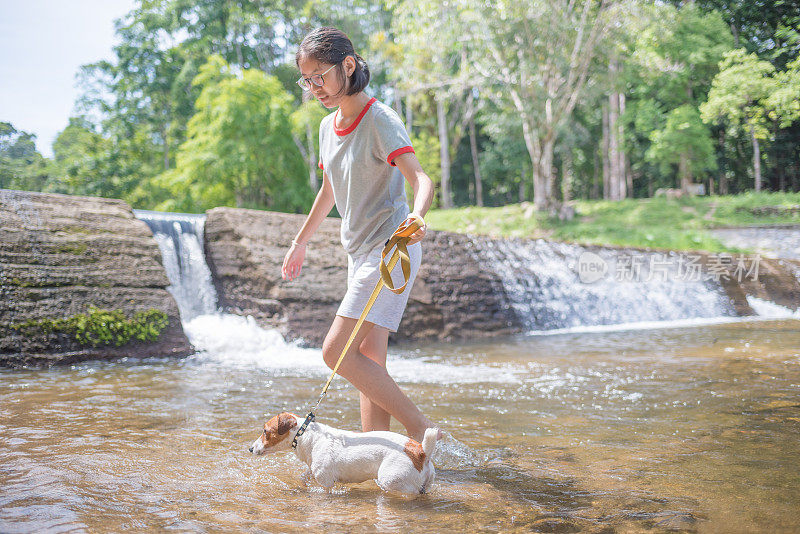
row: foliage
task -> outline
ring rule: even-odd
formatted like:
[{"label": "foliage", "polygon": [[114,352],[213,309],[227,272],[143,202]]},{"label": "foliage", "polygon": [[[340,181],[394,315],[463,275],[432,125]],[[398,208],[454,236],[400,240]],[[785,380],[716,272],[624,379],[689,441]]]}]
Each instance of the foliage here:
[{"label": "foliage", "polygon": [[720,66],[720,72],[714,78],[708,100],[699,107],[704,121],[709,122],[722,119],[726,121],[735,132],[742,127],[753,128],[755,137],[765,139],[768,134],[765,121],[767,113],[766,102],[775,87],[773,76],[775,69],[770,63],[760,60],[753,54],[748,54],[742,49],[735,49],[725,54]]},{"label": "foliage", "polygon": [[765,101],[769,116],[771,118],[779,121],[781,127],[787,127],[796,121],[800,120],[800,57],[799,57],[789,64],[786,70],[776,73],[774,77],[774,88]]},{"label": "foliage", "polygon": [[50,171],[50,165],[35,148],[35,135],[24,131],[19,131],[7,122],[0,122],[0,188],[43,191],[52,190],[48,180],[48,175]]},{"label": "foliage", "polygon": [[[292,56],[304,35],[317,26],[331,25],[346,32],[371,69],[370,94],[404,112],[413,109],[412,140],[424,169],[442,189],[437,102],[445,103],[451,197],[457,205],[475,203],[475,169],[465,128],[467,109],[473,109],[484,204],[496,205],[534,199],[534,185],[557,201],[567,176],[572,197],[586,199],[602,197],[604,170],[611,148],[604,145],[604,110],[617,92],[625,97],[618,145],[629,182],[628,196],[644,197],[681,179],[702,179],[711,190],[739,192],[751,189],[758,159],[766,190],[800,190],[800,4],[786,0],[712,0],[649,2],[639,0],[510,2],[391,0],[384,2],[324,0],[297,3],[160,0],[137,0],[130,12],[116,22],[113,57],[82,66],[78,75],[80,90],[75,113],[57,137],[52,161],[35,151],[35,136],[0,122],[0,187],[122,198],[135,207],[196,212],[219,204],[297,212],[309,210],[321,172],[316,166],[319,120],[329,112],[314,101],[303,101]],[[466,106],[468,93],[475,95],[474,106]]]},{"label": "foliage", "polygon": [[668,112],[665,126],[661,129],[653,130],[650,137],[652,143],[646,155],[648,160],[660,164],[662,174],[670,174],[670,167],[679,163],[682,156],[685,156],[691,173],[696,176],[704,174],[708,170],[716,169],[716,161],[714,157],[714,149],[707,127],[702,121],[696,107],[685,104]]},{"label": "foliage", "polygon": [[278,80],[257,70],[247,69],[235,76],[221,56],[213,55],[202,68],[192,84],[203,88],[196,102],[197,112],[188,123],[187,138],[178,151],[176,167],[164,173],[154,180],[171,193],[170,198],[158,205],[157,209],[168,211],[204,210],[216,206],[263,207],[280,211],[299,211],[313,200],[308,184],[302,178],[305,165],[291,136],[286,136],[287,126],[291,129],[290,120],[292,101]]},{"label": "foliage", "polygon": [[[440,163],[440,146],[438,137],[437,137],[424,130],[411,136],[412,145],[414,148],[415,154],[423,170],[432,180],[436,189],[441,182]],[[408,201],[413,209],[413,192],[408,181],[405,181],[406,192]],[[435,194],[431,207],[432,208],[439,206],[439,196]]]},{"label": "foliage", "polygon": [[96,347],[101,346],[121,346],[132,341],[147,342],[156,341],[169,322],[167,316],[163,311],[153,308],[135,313],[129,320],[121,310],[107,310],[90,306],[88,313],[75,315],[67,318],[34,320],[11,325],[12,328],[27,335],[34,335],[41,332],[48,333],[52,332],[69,334],[81,345]]}]

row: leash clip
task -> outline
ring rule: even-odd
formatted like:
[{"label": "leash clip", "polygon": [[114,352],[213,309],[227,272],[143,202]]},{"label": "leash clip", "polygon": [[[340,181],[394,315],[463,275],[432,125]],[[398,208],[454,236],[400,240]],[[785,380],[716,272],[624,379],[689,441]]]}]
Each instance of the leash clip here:
[{"label": "leash clip", "polygon": [[296,450],[297,442],[297,438],[303,435],[306,430],[308,426],[315,418],[313,411],[309,412],[304,421],[295,435],[292,442],[291,447]]}]

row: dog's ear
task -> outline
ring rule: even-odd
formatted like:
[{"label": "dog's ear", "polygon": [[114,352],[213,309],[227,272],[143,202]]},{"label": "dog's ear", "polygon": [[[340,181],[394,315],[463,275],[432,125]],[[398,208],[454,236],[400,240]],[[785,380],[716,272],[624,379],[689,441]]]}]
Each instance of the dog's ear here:
[{"label": "dog's ear", "polygon": [[278,435],[282,435],[288,432],[298,424],[295,418],[291,413],[284,412],[280,414],[279,413],[278,418],[277,431]]}]

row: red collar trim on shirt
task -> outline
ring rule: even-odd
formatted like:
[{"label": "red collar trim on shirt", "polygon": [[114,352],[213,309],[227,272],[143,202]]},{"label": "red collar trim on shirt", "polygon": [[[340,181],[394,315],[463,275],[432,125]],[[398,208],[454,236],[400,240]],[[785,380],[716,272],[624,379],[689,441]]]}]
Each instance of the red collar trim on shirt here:
[{"label": "red collar trim on shirt", "polygon": [[333,120],[333,128],[336,134],[342,136],[347,134],[354,130],[359,123],[361,119],[367,111],[372,104],[377,100],[375,97],[371,97],[359,114],[356,118],[351,125],[344,129],[340,129],[335,126],[336,122],[336,117],[338,113],[339,109],[338,107],[335,113]]}]

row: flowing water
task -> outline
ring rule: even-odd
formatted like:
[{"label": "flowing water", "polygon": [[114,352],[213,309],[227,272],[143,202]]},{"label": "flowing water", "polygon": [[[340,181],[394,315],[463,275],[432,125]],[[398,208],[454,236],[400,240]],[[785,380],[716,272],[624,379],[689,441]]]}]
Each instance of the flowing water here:
[{"label": "flowing water", "polygon": [[[300,480],[304,467],[291,452],[256,458],[246,451],[267,418],[284,409],[304,415],[328,374],[319,351],[284,342],[279,333],[259,328],[252,319],[217,313],[184,314],[184,328],[199,352],[180,361],[142,353],[142,359],[87,363],[45,370],[0,370],[0,532],[164,530],[186,531],[473,532],[800,532],[800,322],[796,313],[767,302],[752,300],[761,318],[749,321],[726,316],[617,326],[579,325],[541,333],[474,342],[390,346],[388,370],[421,409],[447,432],[434,457],[438,475],[430,494],[410,498],[381,492],[373,482],[336,487],[332,494]],[[338,377],[317,414],[320,422],[341,428],[358,430],[358,392]],[[198,278],[192,284],[208,282],[200,270],[188,269]]]}]

